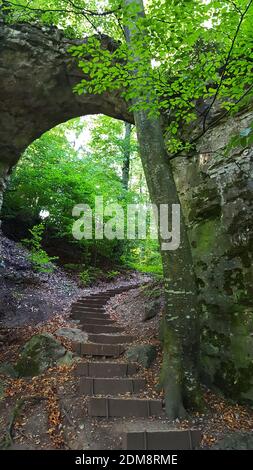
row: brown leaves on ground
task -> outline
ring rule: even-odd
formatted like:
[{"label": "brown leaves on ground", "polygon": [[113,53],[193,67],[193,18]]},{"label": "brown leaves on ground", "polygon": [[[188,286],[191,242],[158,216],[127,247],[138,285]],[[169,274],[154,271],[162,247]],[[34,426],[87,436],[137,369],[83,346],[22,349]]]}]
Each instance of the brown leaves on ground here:
[{"label": "brown leaves on ground", "polygon": [[[30,326],[11,328],[2,328],[1,331],[6,337],[6,342],[5,347],[0,349],[0,363],[7,362],[15,362],[19,355],[21,349],[24,344],[33,336],[42,333],[49,333],[54,334],[56,330],[65,327],[73,326],[68,320],[61,315],[56,315],[49,321],[45,323],[35,326]],[[71,350],[72,348],[72,343],[68,340],[62,337],[55,336],[62,344],[65,348]]]},{"label": "brown leaves on ground", "polygon": [[[64,384],[71,379],[73,367],[61,366],[48,369],[44,374],[30,379],[9,379],[9,385],[5,392],[6,397],[15,397],[16,399],[23,398],[38,398],[46,400],[46,404],[48,416],[48,432],[55,448],[64,448],[64,441],[62,427],[62,419],[57,391],[60,385]],[[23,421],[17,420],[15,427],[23,425]]]},{"label": "brown leaves on ground", "polygon": [[205,433],[203,438],[204,444],[209,445],[217,440],[217,437],[225,432],[240,431],[253,431],[253,412],[251,409],[241,405],[229,403],[227,400],[217,395],[210,391],[205,392],[205,398],[212,415],[210,418],[208,425],[209,431]]},{"label": "brown leaves on ground", "polygon": [[[29,379],[14,379],[3,377],[3,382],[6,386],[5,397],[13,397],[17,400],[20,398],[36,398],[45,399],[46,403],[48,418],[48,433],[55,448],[62,448],[64,445],[62,426],[62,420],[57,392],[60,386],[64,384],[72,378],[72,371],[74,367],[62,366],[50,368],[43,374]],[[52,334],[59,328],[69,326],[69,322],[61,316],[57,314],[50,322],[34,327],[23,327],[12,329],[11,340],[7,348],[1,351],[0,356],[0,362],[15,362],[19,355],[22,346],[34,335],[47,332]],[[66,349],[71,350],[72,346],[71,342],[61,337],[56,337]],[[14,428],[23,425],[25,419],[17,419]],[[16,341],[13,341],[14,334]]]},{"label": "brown leaves on ground", "polygon": [[189,420],[185,420],[180,423],[180,428],[185,429],[189,429],[189,427],[197,427],[203,430],[202,447],[210,447],[220,439],[227,433],[238,431],[247,432],[253,432],[253,410],[243,405],[233,404],[228,400],[219,395],[209,390],[205,390],[204,394],[204,398],[206,405],[206,410],[204,414],[196,413]]}]

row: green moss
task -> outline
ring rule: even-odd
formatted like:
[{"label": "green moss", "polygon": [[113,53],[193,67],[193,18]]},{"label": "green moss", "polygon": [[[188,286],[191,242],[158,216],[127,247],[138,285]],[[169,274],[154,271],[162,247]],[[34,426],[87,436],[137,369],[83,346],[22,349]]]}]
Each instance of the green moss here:
[{"label": "green moss", "polygon": [[217,244],[217,237],[220,223],[219,219],[210,219],[198,225],[193,228],[190,235],[192,246],[194,250],[194,254],[200,257],[207,254],[211,253]]},{"label": "green moss", "polygon": [[246,393],[251,387],[251,383],[253,371],[253,364],[245,368],[241,368],[237,369],[235,365],[232,361],[229,360],[222,362],[221,361],[219,370],[217,370],[214,379],[214,384],[219,388],[224,391],[225,395],[235,400],[239,400],[243,393]]},{"label": "green moss", "polygon": [[60,359],[62,359],[66,352],[65,348],[51,334],[43,333],[34,336],[26,343],[22,351],[19,359],[15,367],[15,369],[19,377],[31,377],[36,376],[42,373],[49,367],[53,366]]},{"label": "green moss", "polygon": [[202,343],[201,366],[202,376],[207,384],[214,386],[222,390],[225,395],[235,400],[240,401],[247,398],[248,403],[253,403],[252,383],[253,363],[253,339],[250,333],[252,332],[252,314],[247,314],[241,309],[236,318],[231,311],[231,322],[227,326],[227,335],[206,327],[202,336]]}]

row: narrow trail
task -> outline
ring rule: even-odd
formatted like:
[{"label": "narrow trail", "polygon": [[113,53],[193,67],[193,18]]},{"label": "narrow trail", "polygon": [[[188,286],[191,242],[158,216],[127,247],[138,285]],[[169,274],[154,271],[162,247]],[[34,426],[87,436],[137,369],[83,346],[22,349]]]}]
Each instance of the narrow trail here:
[{"label": "narrow trail", "polygon": [[[113,289],[83,297],[72,305],[71,318],[79,323],[80,327],[88,334],[88,342],[75,344],[76,353],[85,358],[78,365],[75,372],[79,385],[79,394],[88,396],[87,403],[87,414],[90,419],[100,420],[101,426],[97,426],[98,432],[92,448],[99,449],[106,445],[110,448],[117,442],[117,448],[122,448],[128,450],[152,450],[193,449],[198,447],[201,438],[199,430],[177,430],[175,426],[166,419],[162,399],[143,398],[142,393],[147,387],[145,376],[141,376],[138,364],[125,360],[124,355],[127,347],[137,339],[128,333],[121,324],[111,318],[107,311],[106,305],[112,297],[123,292],[129,291],[133,286]],[[106,440],[103,433],[107,430]]]}]

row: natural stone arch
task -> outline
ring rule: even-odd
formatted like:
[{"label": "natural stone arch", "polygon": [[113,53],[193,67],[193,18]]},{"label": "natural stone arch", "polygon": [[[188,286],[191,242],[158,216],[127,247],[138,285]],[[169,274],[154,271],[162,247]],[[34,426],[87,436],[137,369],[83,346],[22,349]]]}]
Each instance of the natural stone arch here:
[{"label": "natural stone arch", "polygon": [[[82,74],[75,61],[68,52],[69,46],[83,42],[81,41],[66,39],[60,31],[55,28],[48,28],[27,24],[7,25],[0,21],[0,145],[0,209],[1,207],[1,196],[11,167],[16,164],[23,151],[36,139],[45,132],[59,124],[72,118],[90,114],[97,114],[102,113],[109,116],[131,122],[132,118],[127,109],[127,105],[118,92],[108,93],[101,95],[85,95],[79,96],[73,93],[73,86],[81,80]],[[104,47],[115,48],[115,44],[109,37],[103,36],[102,41]]]}]

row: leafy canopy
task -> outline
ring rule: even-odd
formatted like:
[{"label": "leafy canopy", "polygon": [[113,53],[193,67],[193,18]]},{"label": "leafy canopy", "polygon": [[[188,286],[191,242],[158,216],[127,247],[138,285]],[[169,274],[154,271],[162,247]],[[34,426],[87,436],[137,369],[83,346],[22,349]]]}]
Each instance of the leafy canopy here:
[{"label": "leafy canopy", "polygon": [[[168,149],[172,154],[186,148],[208,129],[210,124],[209,118],[217,102],[221,102],[224,113],[237,111],[239,105],[244,105],[253,95],[252,77],[253,45],[253,0],[149,0],[145,1],[146,17],[139,16],[132,50],[128,48],[125,40],[124,29],[138,12],[138,5],[132,3],[125,9],[120,0],[87,1],[79,0],[13,0],[5,2],[8,9],[8,21],[18,21],[39,22],[60,27],[64,33],[73,37],[90,36],[84,44],[75,46],[71,49],[86,77],[75,88],[75,93],[102,93],[109,90],[119,90],[130,105],[133,99],[138,98],[138,107],[147,108],[147,95],[152,101],[151,113],[156,115],[162,112],[168,123]],[[184,140],[181,130],[196,120],[201,124],[200,135]],[[110,51],[101,46],[101,34],[111,35],[118,42],[116,50]],[[132,58],[139,56],[138,67]],[[152,70],[147,72],[151,60]]]}]

